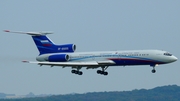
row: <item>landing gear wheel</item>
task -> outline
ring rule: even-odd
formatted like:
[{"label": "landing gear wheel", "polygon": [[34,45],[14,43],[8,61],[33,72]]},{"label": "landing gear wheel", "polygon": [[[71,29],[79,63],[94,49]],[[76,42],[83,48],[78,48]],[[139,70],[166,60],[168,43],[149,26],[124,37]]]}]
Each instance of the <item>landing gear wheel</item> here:
[{"label": "landing gear wheel", "polygon": [[76,71],[77,70],[73,70],[70,72],[74,74]]},{"label": "landing gear wheel", "polygon": [[79,74],[79,71],[75,71],[75,74]]},{"label": "landing gear wheel", "polygon": [[97,70],[97,74],[106,75],[108,75],[108,72],[99,70]]},{"label": "landing gear wheel", "polygon": [[102,71],[101,70],[97,70],[97,74],[101,74]]},{"label": "landing gear wheel", "polygon": [[82,71],[72,70],[71,69],[71,73],[81,75],[84,73]]},{"label": "landing gear wheel", "polygon": [[108,75],[108,72],[105,72],[102,74],[107,75]]},{"label": "landing gear wheel", "polygon": [[84,73],[80,71],[79,70],[78,75],[82,75]]},{"label": "landing gear wheel", "polygon": [[104,71],[101,71],[100,74],[104,74]]},{"label": "landing gear wheel", "polygon": [[157,71],[154,69],[153,68],[152,73],[155,73]]}]

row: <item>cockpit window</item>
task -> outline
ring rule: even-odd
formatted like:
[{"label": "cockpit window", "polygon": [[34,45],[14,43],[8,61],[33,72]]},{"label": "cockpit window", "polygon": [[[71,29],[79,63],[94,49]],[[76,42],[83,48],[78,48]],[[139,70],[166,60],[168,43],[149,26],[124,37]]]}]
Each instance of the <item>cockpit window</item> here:
[{"label": "cockpit window", "polygon": [[172,54],[168,53],[164,53],[164,55],[168,56],[172,56]]}]

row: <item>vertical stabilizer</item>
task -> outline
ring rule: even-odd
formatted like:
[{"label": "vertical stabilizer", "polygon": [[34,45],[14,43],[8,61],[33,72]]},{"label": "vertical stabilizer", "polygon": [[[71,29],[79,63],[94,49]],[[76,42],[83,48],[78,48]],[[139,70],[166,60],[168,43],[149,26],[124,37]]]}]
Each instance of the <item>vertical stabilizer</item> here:
[{"label": "vertical stabilizer", "polygon": [[76,49],[76,45],[72,44],[70,44],[56,45],[45,35],[49,34],[53,34],[49,32],[28,32],[14,31],[4,30],[4,32],[16,33],[20,34],[24,34],[31,35],[36,45],[38,50],[39,50],[40,56],[41,54],[56,53],[70,52],[74,52]]}]

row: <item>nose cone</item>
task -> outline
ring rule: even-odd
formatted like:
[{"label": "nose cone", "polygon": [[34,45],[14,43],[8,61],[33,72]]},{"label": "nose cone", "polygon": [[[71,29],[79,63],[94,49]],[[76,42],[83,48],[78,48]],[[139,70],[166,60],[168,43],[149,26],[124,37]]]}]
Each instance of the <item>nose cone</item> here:
[{"label": "nose cone", "polygon": [[172,62],[174,62],[178,60],[178,58],[174,56],[172,56],[171,61]]}]

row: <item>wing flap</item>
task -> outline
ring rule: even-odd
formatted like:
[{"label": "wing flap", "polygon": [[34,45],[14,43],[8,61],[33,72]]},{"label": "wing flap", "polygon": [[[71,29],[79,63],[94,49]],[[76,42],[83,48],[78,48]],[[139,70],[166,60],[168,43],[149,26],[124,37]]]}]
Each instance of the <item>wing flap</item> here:
[{"label": "wing flap", "polygon": [[96,62],[100,65],[112,64],[115,64],[115,62],[111,60],[108,60],[104,61],[98,61]]}]

